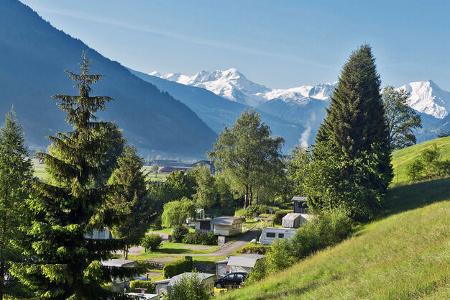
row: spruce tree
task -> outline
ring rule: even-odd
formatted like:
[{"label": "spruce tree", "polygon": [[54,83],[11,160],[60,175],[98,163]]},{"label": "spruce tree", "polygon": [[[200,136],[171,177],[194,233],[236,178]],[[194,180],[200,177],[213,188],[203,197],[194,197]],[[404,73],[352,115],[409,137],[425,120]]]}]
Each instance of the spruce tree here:
[{"label": "spruce tree", "polygon": [[108,193],[107,181],[110,176],[123,147],[123,139],[115,124],[95,120],[97,111],[104,109],[111,98],[106,96],[91,96],[91,86],[101,79],[101,75],[90,74],[87,56],[83,53],[80,74],[68,72],[69,77],[74,81],[80,95],[58,95],[54,96],[61,110],[66,113],[66,120],[73,130],[50,137],[51,144],[47,153],[38,153],[38,158],[44,162],[49,177],[47,181],[34,181],[32,190],[33,194],[28,202],[31,213],[32,224],[27,230],[29,244],[24,245],[24,251],[30,260],[13,265],[12,272],[40,299],[107,299],[109,293],[101,285],[111,280],[110,273],[120,274],[119,270],[103,268],[101,261],[111,258],[112,252],[123,248],[123,240],[97,240],[89,237],[91,232],[102,227],[100,214],[101,208],[105,203]]},{"label": "spruce tree", "polygon": [[138,244],[147,230],[153,215],[153,210],[146,188],[145,176],[142,170],[144,164],[142,159],[138,155],[135,148],[127,146],[118,160],[116,169],[114,170],[110,180],[110,184],[113,188],[108,201],[108,206],[114,220],[112,230],[114,238],[119,238],[125,241],[124,250],[124,256],[127,260],[129,246]]},{"label": "spruce tree", "polygon": [[26,148],[24,144],[24,138],[22,130],[13,113],[7,113],[5,123],[0,132],[0,300],[5,295],[10,295],[12,282],[6,282],[5,278],[9,279],[8,272],[9,265],[13,262],[20,261],[20,252],[16,245],[18,241],[22,238],[17,228],[26,223],[27,219],[27,210],[25,202],[29,194],[33,174],[32,165]]},{"label": "spruce tree", "polygon": [[[390,163],[390,148],[388,131],[380,91],[380,79],[376,69],[375,61],[371,49],[368,45],[363,45],[357,51],[353,52],[343,69],[336,88],[331,98],[331,103],[326,117],[317,134],[314,155],[314,160],[331,161],[319,165],[326,168],[331,165],[337,165],[329,183],[321,183],[327,185],[326,189],[336,191],[332,194],[343,194],[339,191],[347,193],[349,188],[355,189],[353,198],[349,193],[349,199],[345,200],[340,197],[343,202],[351,203],[350,208],[354,217],[368,218],[379,205],[381,198],[386,191],[389,183],[392,178],[392,169]],[[333,204],[333,199],[324,200],[319,197],[311,200],[319,207],[323,201]],[[335,207],[343,203],[334,203]],[[352,182],[344,183],[351,179]]]}]

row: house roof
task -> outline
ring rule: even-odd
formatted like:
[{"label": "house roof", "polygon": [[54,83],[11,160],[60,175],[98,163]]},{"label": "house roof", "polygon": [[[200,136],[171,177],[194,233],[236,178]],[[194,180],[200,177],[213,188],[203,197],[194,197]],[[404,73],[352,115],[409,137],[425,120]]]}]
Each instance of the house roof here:
[{"label": "house roof", "polygon": [[237,222],[241,223],[242,221],[243,220],[239,217],[227,216],[220,216],[222,217],[217,217],[212,220],[213,224],[218,225],[232,225]]},{"label": "house roof", "polygon": [[134,267],[136,263],[134,261],[122,259],[111,259],[109,260],[103,261],[101,262],[103,266],[108,267]]},{"label": "house roof", "polygon": [[187,272],[180,274],[170,278],[169,285],[169,286],[173,286],[174,285],[183,278],[193,276],[197,276],[200,280],[202,282],[207,279],[211,277],[215,276],[215,274],[207,273],[200,273]]},{"label": "house roof", "polygon": [[267,227],[263,229],[263,233],[268,232],[285,233],[290,231],[294,231],[295,233],[296,229],[295,228],[291,228],[277,227]]},{"label": "house roof", "polygon": [[254,254],[248,254],[250,255],[231,256],[229,257],[227,265],[229,266],[233,266],[248,267],[253,268],[258,260],[264,257],[264,255]]},{"label": "house roof", "polygon": [[295,196],[290,200],[294,201],[305,202],[307,202],[307,197],[299,196]]},{"label": "house roof", "polygon": [[141,297],[138,299],[149,299],[147,300],[159,299],[158,296],[158,294],[154,294],[138,293],[125,293],[125,295],[132,296]]},{"label": "house roof", "polygon": [[289,213],[285,215],[282,219],[283,220],[288,220],[293,221],[302,217],[302,214],[298,213]]}]

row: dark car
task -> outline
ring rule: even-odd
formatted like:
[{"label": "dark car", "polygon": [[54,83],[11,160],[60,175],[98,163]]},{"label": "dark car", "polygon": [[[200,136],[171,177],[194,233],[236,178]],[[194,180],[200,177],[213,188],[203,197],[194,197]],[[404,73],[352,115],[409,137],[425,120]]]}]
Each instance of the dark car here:
[{"label": "dark car", "polygon": [[218,288],[222,288],[239,287],[247,277],[247,273],[243,272],[235,272],[233,273],[229,273],[227,274],[223,277],[219,279],[215,282],[215,286]]}]

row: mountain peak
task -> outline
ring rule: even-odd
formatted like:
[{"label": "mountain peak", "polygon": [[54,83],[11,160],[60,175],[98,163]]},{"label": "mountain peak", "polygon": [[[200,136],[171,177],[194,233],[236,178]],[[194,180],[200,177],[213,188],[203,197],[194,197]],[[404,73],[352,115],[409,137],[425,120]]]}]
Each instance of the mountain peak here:
[{"label": "mountain peak", "polygon": [[414,109],[425,114],[427,114],[439,119],[443,119],[449,114],[450,108],[450,92],[445,91],[440,88],[434,81],[430,80],[420,81],[411,82],[398,88],[398,90],[402,89],[409,93],[410,95],[408,99],[408,105]]},{"label": "mountain peak", "polygon": [[180,83],[194,86],[204,88],[218,95],[233,101],[238,102],[255,107],[269,101],[277,99],[282,101],[299,103],[303,104],[308,102],[312,99],[319,100],[329,100],[330,96],[334,89],[335,84],[306,85],[288,89],[272,89],[260,84],[254,82],[250,80],[236,68],[232,67],[225,70],[205,71],[201,71],[192,76],[182,75],[173,76],[169,74],[161,74],[157,72],[150,73],[152,75]]}]

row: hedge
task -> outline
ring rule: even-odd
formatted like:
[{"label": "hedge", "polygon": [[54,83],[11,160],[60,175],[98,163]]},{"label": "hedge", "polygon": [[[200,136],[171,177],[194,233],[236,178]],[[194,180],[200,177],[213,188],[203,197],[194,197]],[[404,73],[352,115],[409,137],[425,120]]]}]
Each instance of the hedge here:
[{"label": "hedge", "polygon": [[155,284],[153,283],[149,280],[134,280],[130,281],[130,289],[132,290],[136,290],[134,291],[139,292],[141,291],[135,289],[139,288],[144,288],[146,289],[146,293],[154,293],[155,291]]},{"label": "hedge", "polygon": [[218,244],[217,243],[217,238],[214,234],[213,232],[206,233],[196,232],[194,233],[189,233],[184,237],[183,242],[189,244],[214,245]]},{"label": "hedge", "polygon": [[187,256],[182,260],[180,260],[168,263],[164,266],[163,270],[163,274],[165,278],[170,278],[176,275],[186,272],[191,272],[193,268],[193,264],[192,257],[188,256]]}]

